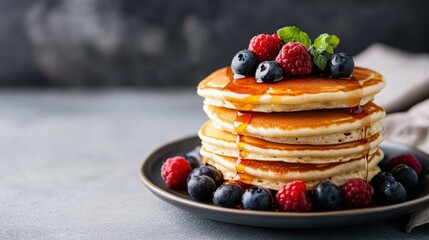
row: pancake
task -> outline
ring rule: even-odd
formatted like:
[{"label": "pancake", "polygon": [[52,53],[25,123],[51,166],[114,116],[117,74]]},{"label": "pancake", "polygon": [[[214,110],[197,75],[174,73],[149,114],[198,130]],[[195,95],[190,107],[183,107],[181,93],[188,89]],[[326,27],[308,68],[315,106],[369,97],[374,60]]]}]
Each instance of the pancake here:
[{"label": "pancake", "polygon": [[224,156],[208,151],[203,146],[200,151],[203,158],[203,162],[210,164],[222,171],[225,179],[229,180],[234,179],[245,183],[272,189],[277,191],[280,186],[292,181],[299,180],[303,181],[310,190],[316,184],[321,181],[328,180],[339,186],[351,178],[360,178],[365,179],[367,174],[368,182],[380,169],[377,165],[383,159],[384,153],[380,150],[368,157],[368,169],[366,169],[366,158],[359,158],[346,162],[326,164],[294,164],[281,162],[265,161],[261,161],[249,159],[242,159],[237,167],[237,158]]},{"label": "pancake", "polygon": [[[281,161],[291,163],[327,163],[342,162],[361,157],[366,153],[371,154],[377,151],[377,147],[381,143],[382,139],[381,133],[377,133],[365,139],[346,143],[330,145],[307,145],[285,144],[276,143],[249,136],[241,136],[216,128],[211,120],[202,126],[198,134],[205,149],[211,152],[226,156],[233,157],[241,156],[247,158],[268,161]],[[240,143],[240,149],[237,144],[237,139]]]},{"label": "pancake", "polygon": [[[208,105],[204,105],[204,110],[210,119],[220,128],[226,131],[259,138],[264,138],[276,142],[280,142],[294,144],[309,144],[313,145],[332,144],[354,141],[365,138],[374,134],[381,130],[381,124],[373,124],[380,121],[385,115],[384,109],[371,102],[362,106],[356,114],[351,114],[349,109],[336,109],[316,110],[296,112],[274,112],[270,113],[254,112],[239,112],[235,110],[226,108]],[[244,119],[242,115],[246,116]]]},{"label": "pancake", "polygon": [[367,104],[374,99],[374,95],[381,91],[385,84],[383,76],[376,72],[369,69],[359,67],[355,67],[351,79],[338,79],[326,77],[310,76],[299,78],[288,78],[275,84],[261,83],[256,83],[255,78],[251,77],[240,79],[233,79],[233,74],[230,67],[226,67],[216,71],[199,83],[198,88],[198,94],[205,98],[204,103],[210,105],[245,111],[272,112],[298,111],[318,109],[349,108]]},{"label": "pancake", "polygon": [[304,77],[290,77],[275,83],[257,83],[254,77],[234,79],[230,66],[216,71],[198,84],[198,94],[204,98],[204,110],[210,120],[202,126],[198,134],[202,142],[200,153],[204,162],[212,165],[222,171],[226,180],[234,180],[253,185],[276,190],[282,185],[295,180],[302,180],[311,190],[318,182],[327,180],[339,186],[348,180],[354,178],[371,179],[380,169],[377,165],[383,158],[383,153],[378,147],[382,140],[382,119],[385,115],[384,109],[373,103],[374,96],[385,86],[384,76],[367,68],[355,67],[351,77],[347,79],[340,79],[311,75]]}]

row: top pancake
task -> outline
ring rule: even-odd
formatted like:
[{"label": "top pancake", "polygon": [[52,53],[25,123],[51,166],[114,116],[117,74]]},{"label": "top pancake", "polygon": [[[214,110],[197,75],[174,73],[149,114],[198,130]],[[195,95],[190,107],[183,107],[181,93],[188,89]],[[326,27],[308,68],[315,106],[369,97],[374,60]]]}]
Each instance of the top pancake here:
[{"label": "top pancake", "polygon": [[230,67],[225,67],[216,71],[203,80],[198,86],[198,94],[205,98],[205,104],[244,111],[265,112],[280,112],[297,111],[319,109],[348,108],[366,104],[374,99],[374,95],[381,91],[385,84],[383,76],[376,72],[369,69],[359,67],[355,67],[351,77],[348,79],[338,79],[326,77],[315,76],[311,76],[296,78],[289,78],[272,84],[266,83],[257,83],[254,77],[250,77],[239,79],[234,79],[233,74]]}]

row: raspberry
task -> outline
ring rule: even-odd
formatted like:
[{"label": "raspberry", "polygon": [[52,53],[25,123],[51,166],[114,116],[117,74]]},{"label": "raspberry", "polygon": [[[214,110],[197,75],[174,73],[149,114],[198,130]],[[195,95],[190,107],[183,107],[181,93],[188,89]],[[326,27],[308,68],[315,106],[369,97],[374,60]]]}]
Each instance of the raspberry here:
[{"label": "raspberry", "polygon": [[289,74],[295,76],[300,75],[298,76],[303,76],[311,73],[312,65],[311,57],[310,57],[305,46],[299,43],[295,42],[290,42],[283,46],[275,60],[282,68],[284,70],[285,74]]},{"label": "raspberry", "polygon": [[189,162],[182,157],[180,156],[175,156],[177,157],[168,158],[161,168],[161,175],[164,181],[169,188],[176,189],[184,189],[186,185],[186,181],[188,176],[191,171],[191,166]]},{"label": "raspberry", "polygon": [[312,200],[307,196],[306,185],[301,181],[293,181],[281,187],[276,195],[276,199],[277,207],[280,211],[297,212],[303,212],[311,210],[312,204]]},{"label": "raspberry", "polygon": [[276,34],[269,35],[265,34],[260,34],[258,35],[253,37],[250,42],[248,47],[248,51],[249,50],[256,54],[258,58],[261,62],[265,61],[274,60],[278,53],[282,47],[282,43],[278,35]]},{"label": "raspberry", "polygon": [[418,175],[422,171],[422,167],[420,162],[419,161],[413,154],[407,153],[408,154],[403,154],[393,158],[389,161],[387,166],[387,170],[390,171],[395,167],[400,164],[404,164],[414,169]]},{"label": "raspberry", "polygon": [[349,180],[341,186],[341,193],[343,197],[344,203],[349,207],[361,207],[368,206],[372,201],[372,197],[374,193],[374,191],[371,185],[367,182],[361,179],[357,178]]}]

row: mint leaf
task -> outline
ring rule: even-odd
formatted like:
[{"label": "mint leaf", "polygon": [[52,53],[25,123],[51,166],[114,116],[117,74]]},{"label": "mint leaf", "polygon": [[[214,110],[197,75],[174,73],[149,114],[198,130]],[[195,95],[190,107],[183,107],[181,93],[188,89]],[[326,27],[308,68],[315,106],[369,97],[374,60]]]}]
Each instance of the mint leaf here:
[{"label": "mint leaf", "polygon": [[298,42],[304,45],[308,48],[311,44],[311,40],[305,32],[301,31],[298,27],[294,26],[288,26],[277,30],[277,33],[284,44],[288,43],[289,42]]},{"label": "mint leaf", "polygon": [[334,52],[334,48],[338,45],[340,41],[338,37],[335,35],[330,35],[326,33],[320,35],[316,38],[314,42],[314,46],[316,50],[322,52],[325,50],[330,54],[333,54]]},{"label": "mint leaf", "polygon": [[340,39],[335,35],[330,35],[326,38],[326,42],[331,46],[334,48],[337,47],[340,42]]},{"label": "mint leaf", "polygon": [[325,55],[322,54],[323,51],[315,50],[311,50],[310,53],[313,57],[313,62],[320,70],[324,71],[327,65],[328,59]]}]

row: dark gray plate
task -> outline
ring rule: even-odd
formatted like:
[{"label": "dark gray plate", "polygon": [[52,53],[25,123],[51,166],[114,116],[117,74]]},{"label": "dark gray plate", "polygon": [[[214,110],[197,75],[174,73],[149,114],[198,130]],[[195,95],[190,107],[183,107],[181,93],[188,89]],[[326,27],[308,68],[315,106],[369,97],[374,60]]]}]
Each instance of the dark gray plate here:
[{"label": "dark gray plate", "polygon": [[429,156],[413,148],[386,141],[380,145],[386,155],[390,157],[406,152],[414,153],[423,165],[423,171],[420,183],[418,192],[408,201],[398,204],[393,205],[349,210],[343,210],[324,212],[295,213],[283,212],[271,212],[247,210],[224,208],[215,206],[209,203],[202,203],[191,199],[186,192],[175,191],[166,187],[160,175],[160,170],[162,165],[166,158],[173,156],[182,154],[190,151],[200,144],[200,138],[193,136],[173,142],[161,147],[150,155],[144,162],[141,169],[141,178],[144,183],[156,196],[169,203],[184,210],[198,215],[205,218],[231,223],[244,225],[274,228],[313,228],[332,227],[350,225],[385,220],[406,214],[411,213],[429,205]]}]

